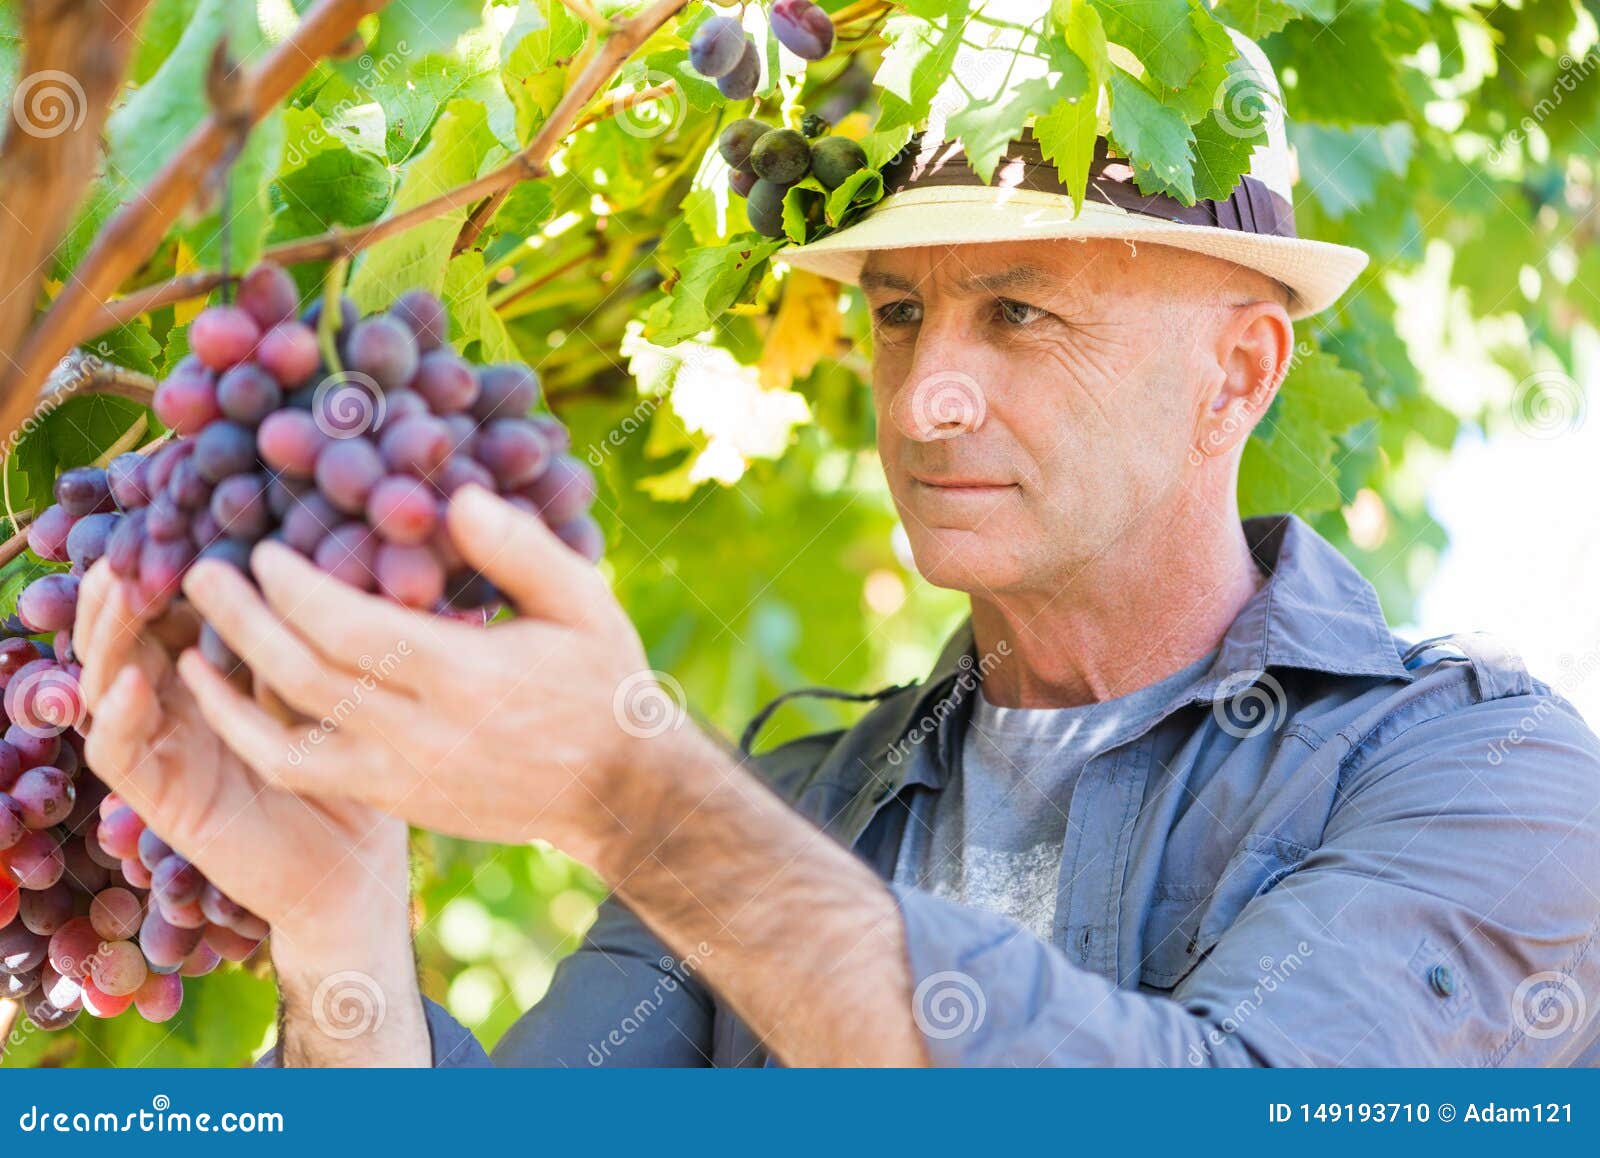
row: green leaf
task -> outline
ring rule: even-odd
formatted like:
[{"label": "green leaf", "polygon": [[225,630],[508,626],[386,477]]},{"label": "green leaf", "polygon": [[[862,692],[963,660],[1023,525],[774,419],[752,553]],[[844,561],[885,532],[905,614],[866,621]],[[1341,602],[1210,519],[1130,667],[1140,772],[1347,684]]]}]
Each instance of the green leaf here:
[{"label": "green leaf", "polygon": [[[1061,99],[1083,96],[1090,77],[1083,63],[1066,47],[1051,43],[1047,57],[1034,57],[1019,51],[1003,86],[998,93],[980,93],[947,120],[946,135],[961,141],[969,162],[983,181],[988,182],[1008,144],[1017,138],[1025,124],[1035,115],[1050,108]],[[1030,75],[1030,65],[1043,64],[1046,69],[1043,75]],[[1025,79],[1014,79],[1020,71]]]},{"label": "green leaf", "polygon": [[186,29],[193,21],[200,0],[154,0],[140,25],[129,69],[130,79],[139,86],[147,83],[175,48]]},{"label": "green leaf", "polygon": [[1195,140],[1194,132],[1179,111],[1162,104],[1135,78],[1118,67],[1110,75],[1110,136],[1118,151],[1132,161],[1138,187],[1146,193],[1165,192],[1177,197],[1186,204],[1193,204],[1195,197],[1192,150]]},{"label": "green leaf", "polygon": [[503,85],[516,110],[516,128],[519,141],[528,142],[560,100],[566,85],[564,65],[579,51],[588,36],[588,27],[559,0],[529,0],[522,5],[505,43],[511,46],[501,69]]},{"label": "green leaf", "polygon": [[1299,162],[1300,184],[1330,218],[1337,220],[1372,204],[1382,183],[1391,178],[1404,178],[1416,145],[1416,132],[1409,123],[1401,122],[1376,128],[1366,126],[1348,129],[1292,121],[1287,128]]},{"label": "green leaf", "polygon": [[484,0],[391,0],[379,14],[377,35],[364,55],[376,59],[394,55],[404,58],[451,48],[460,36],[479,26],[483,21]]},{"label": "green leaf", "polygon": [[152,375],[157,373],[157,361],[161,353],[161,347],[151,333],[149,324],[141,320],[136,320],[98,336],[81,347],[110,363]]},{"label": "green leaf", "polygon": [[[437,293],[442,289],[450,253],[468,211],[465,207],[381,241],[368,250],[351,280],[348,293],[365,313],[386,307],[400,292],[419,287]],[[399,212],[442,194],[473,179],[496,140],[488,129],[485,108],[472,100],[451,101],[435,125],[427,147],[408,166],[393,201],[392,212]]]},{"label": "green leaf", "polygon": [[1280,73],[1293,69],[1294,85],[1285,87],[1291,118],[1336,125],[1379,124],[1406,119],[1408,109],[1397,78],[1398,61],[1381,36],[1383,18],[1379,10],[1351,6],[1330,24],[1305,19],[1289,24],[1275,39]]},{"label": "green leaf", "polygon": [[963,42],[965,4],[937,20],[914,15],[890,17],[881,31],[887,45],[875,77],[882,113],[875,127],[879,131],[915,124],[927,117],[934,97],[949,76],[951,66]]},{"label": "green leaf", "polygon": [[1242,515],[1284,512],[1304,513],[1337,507],[1340,501],[1336,455],[1339,448],[1336,439],[1359,424],[1378,417],[1378,412],[1364,389],[1359,375],[1341,366],[1336,357],[1315,350],[1296,361],[1268,411],[1247,444],[1241,462],[1238,482]]},{"label": "green leaf", "polygon": [[[354,226],[378,219],[388,205],[394,181],[384,160],[365,150],[350,147],[344,138],[319,129],[317,148],[296,165],[284,167],[273,187],[274,200],[278,207],[271,232],[274,242],[319,233],[336,225]],[[290,110],[292,114],[314,118],[320,127],[322,119],[310,110]]]},{"label": "green leaf", "polygon": [[495,123],[494,109],[507,103],[495,66],[475,58],[469,61],[456,56],[433,54],[408,62],[406,68],[385,73],[371,88],[382,109],[385,121],[385,152],[391,164],[403,164],[421,147],[439,114],[452,100],[471,99],[483,103],[490,112],[491,125]]},{"label": "green leaf", "polygon": [[645,331],[654,344],[666,346],[687,340],[715,326],[729,307],[742,298],[754,282],[758,283],[769,259],[780,247],[780,242],[751,236],[721,246],[702,247],[690,250],[679,264],[667,295],[651,308]]},{"label": "green leaf", "polygon": [[1255,40],[1260,40],[1280,30],[1290,21],[1307,16],[1317,20],[1326,21],[1333,19],[1337,11],[1337,0],[1222,0],[1214,10],[1217,18]]},{"label": "green leaf", "polygon": [[1067,185],[1077,210],[1081,211],[1086,192],[1088,171],[1099,134],[1098,113],[1099,94],[1110,74],[1106,37],[1099,13],[1087,0],[1073,0],[1063,17],[1054,5],[1052,11],[1069,47],[1085,67],[1087,74],[1085,89],[1081,96],[1063,99],[1034,122],[1034,137],[1039,141],[1044,159],[1054,162],[1062,182]]},{"label": "green leaf", "polygon": [[488,285],[482,252],[468,251],[452,259],[447,270],[441,295],[447,307],[451,322],[451,339],[463,354],[475,361],[483,363],[521,360],[521,355],[500,318],[488,303]]},{"label": "green leaf", "polygon": [[[1152,79],[1152,86],[1164,90],[1183,89],[1218,59],[1219,42],[1207,32],[1206,23],[1216,24],[1208,11],[1196,0],[1089,0],[1101,14],[1107,39],[1129,49],[1142,63]],[[1231,42],[1223,31],[1221,43],[1228,44],[1228,55],[1232,54]]]},{"label": "green leaf", "polygon": [[1223,115],[1220,111],[1212,111],[1194,127],[1196,156],[1194,167],[1195,197],[1220,200],[1227,198],[1244,174],[1249,171],[1251,158],[1258,142],[1265,138],[1265,120],[1258,120],[1253,129]]},{"label": "green leaf", "polygon": [[61,470],[91,463],[136,422],[151,415],[146,407],[134,401],[113,395],[81,394],[72,397],[23,424],[24,433],[5,461],[4,496],[9,511],[35,510],[50,504],[55,475]]},{"label": "green leaf", "polygon": [[825,216],[829,225],[838,226],[849,213],[856,209],[876,203],[883,195],[883,186],[881,173],[871,168],[865,168],[852,174],[839,186],[828,194],[825,207]]},{"label": "green leaf", "polygon": [[19,27],[15,11],[10,3],[0,4],[0,92],[12,93],[15,76],[21,56],[22,46]]}]

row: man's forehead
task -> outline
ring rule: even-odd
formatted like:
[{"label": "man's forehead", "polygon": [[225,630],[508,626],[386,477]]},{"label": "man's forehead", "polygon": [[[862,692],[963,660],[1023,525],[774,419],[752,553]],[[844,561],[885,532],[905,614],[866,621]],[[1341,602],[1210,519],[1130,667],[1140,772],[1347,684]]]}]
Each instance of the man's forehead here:
[{"label": "man's forehead", "polygon": [[863,290],[884,289],[906,292],[917,290],[941,290],[961,293],[1011,291],[1061,292],[1089,290],[1096,276],[1093,256],[1078,242],[1071,242],[1074,252],[1058,252],[1055,245],[1020,247],[1009,245],[983,245],[920,247],[877,251],[867,256],[859,279]]}]

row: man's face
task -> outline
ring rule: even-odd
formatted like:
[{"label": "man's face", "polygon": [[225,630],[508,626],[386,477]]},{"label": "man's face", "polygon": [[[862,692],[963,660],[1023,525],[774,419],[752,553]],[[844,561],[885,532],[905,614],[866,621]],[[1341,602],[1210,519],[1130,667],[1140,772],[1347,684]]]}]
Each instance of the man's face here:
[{"label": "man's face", "polygon": [[909,249],[872,254],[861,277],[875,327],[874,394],[880,455],[919,569],[931,583],[974,593],[1054,592],[1140,520],[1165,516],[1184,481],[1201,409],[1220,375],[1213,356],[1207,376],[1201,337],[1209,331],[1185,307],[1185,284],[1226,276],[1237,266],[1166,247],[1096,240]]}]

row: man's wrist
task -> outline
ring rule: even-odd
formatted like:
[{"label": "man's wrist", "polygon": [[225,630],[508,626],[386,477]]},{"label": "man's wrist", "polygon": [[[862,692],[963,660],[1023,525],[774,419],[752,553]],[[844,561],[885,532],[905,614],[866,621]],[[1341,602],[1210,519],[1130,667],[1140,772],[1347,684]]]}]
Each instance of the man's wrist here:
[{"label": "man's wrist", "polygon": [[423,1010],[408,921],[368,911],[364,919],[348,921],[327,920],[319,926],[272,933],[272,957],[282,1000],[279,1052],[284,1066],[430,1066],[431,1045]]}]

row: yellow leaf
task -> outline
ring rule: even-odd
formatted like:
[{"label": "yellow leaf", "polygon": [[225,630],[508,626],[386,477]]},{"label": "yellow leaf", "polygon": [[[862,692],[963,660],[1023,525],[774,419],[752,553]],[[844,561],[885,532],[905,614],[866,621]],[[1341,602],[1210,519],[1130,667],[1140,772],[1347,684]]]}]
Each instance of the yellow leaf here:
[{"label": "yellow leaf", "polygon": [[808,375],[821,357],[832,352],[840,334],[839,290],[836,282],[802,270],[794,270],[786,280],[784,295],[767,336],[759,367],[760,384],[767,389],[788,389],[796,378]]}]

